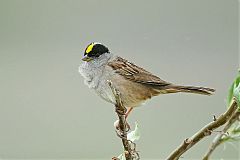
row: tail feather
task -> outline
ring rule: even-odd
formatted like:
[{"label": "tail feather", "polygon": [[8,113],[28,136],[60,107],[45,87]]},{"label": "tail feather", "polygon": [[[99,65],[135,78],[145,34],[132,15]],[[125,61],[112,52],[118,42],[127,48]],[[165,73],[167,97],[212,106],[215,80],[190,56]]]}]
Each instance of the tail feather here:
[{"label": "tail feather", "polygon": [[212,95],[215,91],[215,89],[204,87],[187,86],[182,86],[170,85],[171,86],[167,86],[169,87],[165,89],[170,93],[183,92],[192,93],[206,95]]}]

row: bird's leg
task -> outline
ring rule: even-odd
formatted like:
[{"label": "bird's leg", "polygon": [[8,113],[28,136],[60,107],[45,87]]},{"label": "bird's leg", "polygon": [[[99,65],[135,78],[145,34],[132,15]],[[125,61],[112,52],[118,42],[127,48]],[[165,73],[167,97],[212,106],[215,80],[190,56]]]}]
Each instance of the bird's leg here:
[{"label": "bird's leg", "polygon": [[[125,114],[125,119],[126,121],[127,119],[127,118],[132,110],[133,110],[133,107],[129,107],[131,108],[127,109],[127,112]],[[129,131],[131,129],[130,126],[127,122],[127,121],[126,122],[127,131]]]},{"label": "bird's leg", "polygon": [[128,108],[125,114],[126,128],[127,133],[130,129],[131,129],[129,124],[127,122],[127,118],[132,110],[133,110],[133,107],[129,107],[131,108]]},{"label": "bird's leg", "polygon": [[[123,115],[125,115],[125,119],[126,123],[125,122],[126,125],[127,130],[126,128],[127,133],[130,129],[131,129],[129,124],[128,124],[126,120],[127,120],[127,118],[132,110],[133,110],[133,107],[129,107],[131,108],[128,108],[125,114]],[[120,126],[119,122],[117,120],[114,124],[114,125],[116,129],[117,135],[120,137],[121,134],[119,134]]]},{"label": "bird's leg", "polygon": [[127,118],[132,110],[133,110],[133,107],[129,107],[131,108],[127,109],[127,113],[126,111],[125,115],[126,120]]}]

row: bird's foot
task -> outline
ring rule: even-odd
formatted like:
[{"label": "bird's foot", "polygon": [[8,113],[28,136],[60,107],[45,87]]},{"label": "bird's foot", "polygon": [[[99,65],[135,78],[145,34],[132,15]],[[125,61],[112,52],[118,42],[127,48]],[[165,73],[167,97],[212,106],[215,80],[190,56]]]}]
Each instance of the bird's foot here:
[{"label": "bird's foot", "polygon": [[[119,135],[123,135],[123,132],[121,128],[122,128],[120,125],[119,120],[118,120],[114,122],[114,126],[116,130],[117,133],[119,133]],[[127,121],[123,124],[125,124],[124,128],[126,128],[126,132],[130,131],[131,130],[130,126],[127,122]]]}]

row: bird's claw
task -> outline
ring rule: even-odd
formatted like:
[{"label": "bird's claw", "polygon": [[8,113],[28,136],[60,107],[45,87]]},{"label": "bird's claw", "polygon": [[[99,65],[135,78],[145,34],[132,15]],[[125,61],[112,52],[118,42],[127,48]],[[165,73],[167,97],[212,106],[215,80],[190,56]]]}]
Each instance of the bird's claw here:
[{"label": "bird's claw", "polygon": [[[121,132],[123,132],[121,129],[119,122],[119,120],[118,120],[114,122],[114,126],[116,130],[116,131]],[[129,132],[131,129],[130,125],[126,122],[125,123],[126,132]]]}]

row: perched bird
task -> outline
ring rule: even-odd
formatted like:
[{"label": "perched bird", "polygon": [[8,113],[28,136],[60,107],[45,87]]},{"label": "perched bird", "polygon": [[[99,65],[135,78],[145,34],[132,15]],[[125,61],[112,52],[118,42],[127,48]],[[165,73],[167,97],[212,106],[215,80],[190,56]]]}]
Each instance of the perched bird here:
[{"label": "perched bird", "polygon": [[111,81],[114,88],[116,88],[120,93],[123,105],[128,108],[126,115],[127,117],[133,108],[139,106],[147,100],[155,96],[162,94],[174,93],[183,92],[200,94],[205,95],[211,95],[215,90],[211,88],[202,87],[188,86],[176,85],[169,82],[163,80],[142,68],[132,63],[127,60],[120,57],[112,54],[107,47],[100,43],[94,42],[89,44],[85,50],[83,60],[84,62],[80,65],[79,70],[80,74],[84,77],[86,85],[90,88],[96,91],[99,96],[108,102],[115,104],[115,99],[111,89],[109,85],[108,81]]}]

